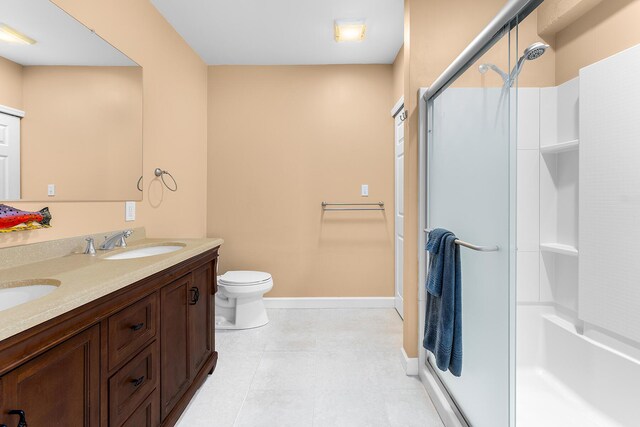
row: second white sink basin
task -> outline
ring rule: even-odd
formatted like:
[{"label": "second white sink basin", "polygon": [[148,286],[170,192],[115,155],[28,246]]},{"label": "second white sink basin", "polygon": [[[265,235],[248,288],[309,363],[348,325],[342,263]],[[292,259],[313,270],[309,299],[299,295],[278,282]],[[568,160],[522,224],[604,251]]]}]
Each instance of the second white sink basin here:
[{"label": "second white sink basin", "polygon": [[184,248],[184,244],[171,244],[151,246],[136,248],[117,253],[106,257],[103,259],[110,260],[120,260],[133,259],[165,254],[177,251]]},{"label": "second white sink basin", "polygon": [[2,311],[13,307],[42,297],[56,290],[61,282],[48,279],[43,280],[31,280],[9,284],[5,287],[0,286],[0,311]]}]

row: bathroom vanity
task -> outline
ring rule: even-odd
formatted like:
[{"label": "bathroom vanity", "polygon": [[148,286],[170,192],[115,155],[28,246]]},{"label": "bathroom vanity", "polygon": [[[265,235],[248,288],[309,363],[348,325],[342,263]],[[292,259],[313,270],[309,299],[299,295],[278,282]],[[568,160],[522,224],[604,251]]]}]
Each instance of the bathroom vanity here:
[{"label": "bathroom vanity", "polygon": [[[214,339],[214,310],[213,297],[216,291],[216,266],[221,239],[201,239],[193,241],[185,240],[182,249],[172,253],[133,259],[107,259],[107,253],[94,256],[75,254],[7,269],[0,269],[0,285],[6,280],[18,282],[21,278],[46,276],[60,281],[59,289],[40,299],[0,312],[0,425],[18,426],[22,412],[29,426],[173,426],[198,388],[215,368],[217,360]],[[143,239],[120,253],[155,244],[150,239]]]}]

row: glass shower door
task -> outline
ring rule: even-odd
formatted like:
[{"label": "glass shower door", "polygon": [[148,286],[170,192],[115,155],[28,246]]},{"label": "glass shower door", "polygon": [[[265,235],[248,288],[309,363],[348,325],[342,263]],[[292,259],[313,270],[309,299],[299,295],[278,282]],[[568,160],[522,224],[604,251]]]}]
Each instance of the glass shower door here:
[{"label": "glass shower door", "polygon": [[455,233],[458,239],[480,246],[499,246],[497,251],[487,252],[461,247],[462,282],[463,366],[461,378],[438,370],[431,354],[427,359],[449,392],[459,410],[473,427],[501,427],[509,425],[512,414],[511,394],[512,344],[510,323],[514,280],[512,249],[515,203],[512,193],[515,169],[510,137],[510,88],[496,68],[509,71],[509,39],[507,35],[444,91],[428,103],[427,176],[427,229],[445,228]]}]

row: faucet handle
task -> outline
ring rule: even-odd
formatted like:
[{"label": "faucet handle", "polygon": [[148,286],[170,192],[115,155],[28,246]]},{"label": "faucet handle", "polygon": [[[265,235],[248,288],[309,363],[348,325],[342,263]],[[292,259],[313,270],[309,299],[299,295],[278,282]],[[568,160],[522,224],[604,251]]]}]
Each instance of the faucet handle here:
[{"label": "faucet handle", "polygon": [[128,230],[124,230],[121,234],[119,239],[116,243],[116,246],[119,247],[123,248],[127,247],[126,239],[132,235],[133,234],[133,230],[129,229]]},{"label": "faucet handle", "polygon": [[88,237],[84,240],[87,242],[87,245],[84,251],[84,254],[93,255],[97,254],[96,253],[96,251],[94,243],[94,239],[92,237]]}]

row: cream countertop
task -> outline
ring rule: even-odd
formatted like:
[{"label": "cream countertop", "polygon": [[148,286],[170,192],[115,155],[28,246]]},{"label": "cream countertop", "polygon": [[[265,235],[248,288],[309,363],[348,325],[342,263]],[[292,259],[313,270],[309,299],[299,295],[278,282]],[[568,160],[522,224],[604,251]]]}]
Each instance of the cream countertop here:
[{"label": "cream countertop", "polygon": [[[4,287],[9,282],[37,279],[53,279],[61,282],[59,288],[43,297],[0,312],[0,341],[40,324],[168,268],[221,245],[224,241],[219,238],[193,239],[154,239],[142,238],[130,242],[127,248],[101,252],[94,256],[77,253],[21,265],[16,267],[0,269],[0,287]],[[172,243],[185,244],[184,248],[174,252],[142,258],[122,260],[107,260],[103,258],[119,252],[141,247]],[[23,255],[28,256],[31,248],[37,249],[39,244],[25,246]]]}]

